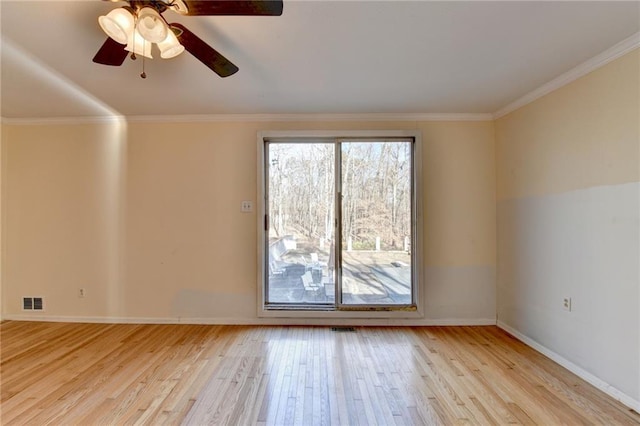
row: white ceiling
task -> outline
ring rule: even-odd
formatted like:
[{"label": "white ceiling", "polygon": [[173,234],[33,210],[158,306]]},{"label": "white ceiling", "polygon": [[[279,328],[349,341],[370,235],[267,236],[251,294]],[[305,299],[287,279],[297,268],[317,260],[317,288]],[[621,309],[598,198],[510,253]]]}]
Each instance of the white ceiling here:
[{"label": "white ceiling", "polygon": [[169,11],[164,14],[169,22],[180,22],[240,67],[240,72],[223,80],[186,52],[173,60],[154,59],[146,62],[146,80],[139,78],[142,62],[127,60],[122,67],[101,66],[90,61],[105,39],[96,19],[118,5],[100,0],[50,1],[2,0],[0,6],[2,43],[1,116],[7,118],[41,118],[98,116],[116,113],[128,115],[267,114],[462,113],[492,113],[640,30],[640,1],[501,2],[464,1],[285,1],[282,17],[183,17]]}]

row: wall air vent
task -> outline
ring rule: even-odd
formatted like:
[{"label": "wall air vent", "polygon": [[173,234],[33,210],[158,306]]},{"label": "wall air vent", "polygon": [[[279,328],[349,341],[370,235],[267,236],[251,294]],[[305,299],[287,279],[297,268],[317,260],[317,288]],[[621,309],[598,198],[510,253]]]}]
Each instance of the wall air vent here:
[{"label": "wall air vent", "polygon": [[40,311],[44,310],[44,299],[41,297],[23,297],[23,301],[22,306],[23,306],[23,310],[36,311]]}]

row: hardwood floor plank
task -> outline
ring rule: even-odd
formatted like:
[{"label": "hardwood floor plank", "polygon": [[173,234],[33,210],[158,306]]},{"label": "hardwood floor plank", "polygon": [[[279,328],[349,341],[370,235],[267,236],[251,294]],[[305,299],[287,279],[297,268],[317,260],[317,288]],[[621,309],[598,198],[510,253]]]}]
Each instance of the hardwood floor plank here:
[{"label": "hardwood floor plank", "polygon": [[333,332],[327,327],[83,324],[8,322],[0,323],[0,421],[1,425],[52,424],[106,425],[119,424],[338,425],[477,424],[481,425],[530,424],[554,425],[559,424],[640,425],[639,415],[496,327],[358,327],[355,332]]},{"label": "hardwood floor plank", "polygon": [[[474,355],[480,348],[474,348],[474,342],[465,342],[464,329],[457,330],[434,330],[432,339],[435,348],[451,356],[458,357],[470,372],[459,380],[468,382],[467,386],[474,390],[469,394],[469,398],[474,397],[479,393],[478,397],[487,402],[484,406],[493,413],[492,417],[499,419],[499,423],[516,423],[517,419],[513,415],[508,405],[510,394],[508,389],[504,387],[505,381],[498,377],[491,376],[491,374],[501,374],[504,368],[509,368],[510,363],[505,363],[503,359],[489,359]],[[471,406],[477,406],[478,399],[471,401]]]}]

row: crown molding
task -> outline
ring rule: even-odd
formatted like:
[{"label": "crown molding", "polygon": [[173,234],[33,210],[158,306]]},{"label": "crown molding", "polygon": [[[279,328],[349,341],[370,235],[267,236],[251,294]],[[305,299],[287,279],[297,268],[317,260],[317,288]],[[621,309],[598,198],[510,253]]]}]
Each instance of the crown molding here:
[{"label": "crown molding", "polygon": [[601,67],[635,49],[640,47],[640,31],[631,36],[592,58],[586,61],[569,71],[562,74],[554,79],[521,97],[497,111],[492,115],[494,120],[510,113],[552,92]]},{"label": "crown molding", "polygon": [[123,120],[130,123],[143,122],[183,123],[198,122],[317,122],[337,121],[341,122],[354,121],[369,122],[402,121],[420,122],[429,121],[491,121],[494,117],[489,113],[394,113],[373,113],[371,114],[220,114],[182,115],[124,116],[80,117],[32,118],[13,118],[1,117],[0,121],[4,124],[29,125],[80,124],[94,124],[120,122]]},{"label": "crown molding", "polygon": [[219,114],[197,115],[151,116],[130,116],[125,118],[129,122],[155,122],[159,121],[182,122],[296,122],[359,121],[365,121],[369,122],[380,121],[492,121],[492,114],[456,113],[366,113],[362,114]]},{"label": "crown molding", "polygon": [[66,125],[89,124],[103,124],[120,123],[127,118],[126,117],[117,115],[111,116],[102,116],[80,117],[59,117],[37,118],[16,118],[0,117],[0,123],[10,125]]}]

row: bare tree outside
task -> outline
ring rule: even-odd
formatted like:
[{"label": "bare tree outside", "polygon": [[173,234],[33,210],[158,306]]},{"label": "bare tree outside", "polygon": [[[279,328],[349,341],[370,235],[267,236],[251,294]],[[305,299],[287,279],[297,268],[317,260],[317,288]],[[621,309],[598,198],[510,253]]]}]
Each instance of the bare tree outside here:
[{"label": "bare tree outside", "polygon": [[335,164],[337,146],[340,150],[341,166],[339,207],[341,212],[342,304],[411,304],[411,210],[412,190],[411,141],[376,142],[355,142],[335,143],[270,143],[268,149],[268,210],[269,264],[268,303],[335,304],[335,265],[336,177]]},{"label": "bare tree outside", "polygon": [[411,209],[412,191],[411,142],[342,142],[342,254],[343,267],[342,286],[342,304],[411,304],[411,237],[412,221]]}]

